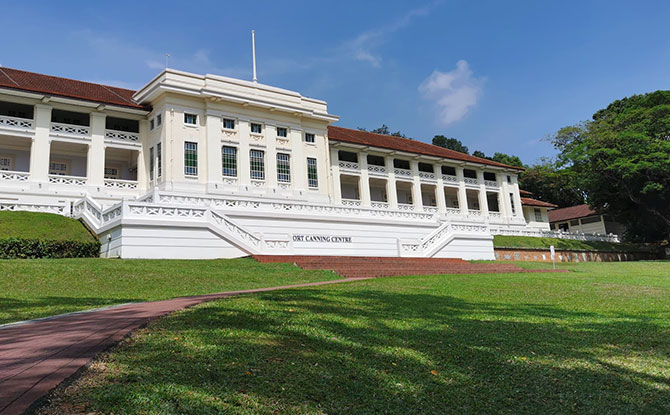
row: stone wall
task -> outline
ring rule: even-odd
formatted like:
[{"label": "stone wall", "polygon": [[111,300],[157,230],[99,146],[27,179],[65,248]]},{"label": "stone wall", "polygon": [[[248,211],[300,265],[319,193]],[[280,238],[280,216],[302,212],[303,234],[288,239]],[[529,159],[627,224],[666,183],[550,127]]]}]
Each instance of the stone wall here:
[{"label": "stone wall", "polygon": [[[643,252],[623,253],[617,252],[597,252],[587,251],[555,250],[555,262],[614,262],[658,259],[657,255],[653,253]],[[551,255],[549,249],[521,248],[494,248],[496,260],[507,261],[528,261],[551,262]]]}]

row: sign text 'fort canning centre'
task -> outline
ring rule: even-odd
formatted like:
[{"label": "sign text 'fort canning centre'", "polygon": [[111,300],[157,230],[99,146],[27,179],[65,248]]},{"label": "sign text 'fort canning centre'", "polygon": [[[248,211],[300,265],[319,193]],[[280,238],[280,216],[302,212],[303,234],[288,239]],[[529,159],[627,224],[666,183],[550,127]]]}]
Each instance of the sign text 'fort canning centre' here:
[{"label": "sign text 'fort canning centre'", "polygon": [[101,239],[103,256],[130,258],[228,258],[257,254],[393,256],[494,259],[492,234],[542,235],[550,231],[546,210],[554,205],[521,196],[517,180],[520,169],[416,141],[333,126],[338,117],[329,113],[326,102],[258,83],[212,75],[199,75],[166,69],[138,91],[129,90],[0,67],[0,210],[24,210],[50,212],[79,218]]}]

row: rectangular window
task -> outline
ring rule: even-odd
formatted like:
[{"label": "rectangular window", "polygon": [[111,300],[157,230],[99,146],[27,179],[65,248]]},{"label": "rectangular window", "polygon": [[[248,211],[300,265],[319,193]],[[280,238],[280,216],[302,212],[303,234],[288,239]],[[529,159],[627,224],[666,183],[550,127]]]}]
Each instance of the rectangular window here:
[{"label": "rectangular window", "polygon": [[0,155],[0,171],[13,171],[14,169],[14,157],[9,155]]},{"label": "rectangular window", "polygon": [[149,151],[149,172],[150,180],[154,180],[155,161],[154,154],[154,149],[152,146]]},{"label": "rectangular window", "polygon": [[512,193],[509,194],[510,198],[512,214],[515,215],[516,215],[516,207],[515,205],[514,194]]},{"label": "rectangular window", "polygon": [[49,175],[55,175],[64,176],[69,174],[69,162],[62,160],[52,160],[49,165]]},{"label": "rectangular window", "polygon": [[511,184],[512,183],[512,179],[511,176],[507,175],[507,182]]},{"label": "rectangular window", "polygon": [[237,148],[228,146],[222,146],[222,175],[228,177],[237,177]]},{"label": "rectangular window", "polygon": [[154,123],[155,123],[154,119],[151,119],[150,122],[150,130],[153,130],[154,128]]},{"label": "rectangular window", "polygon": [[118,179],[120,178],[119,169],[118,167],[105,167],[104,170],[104,178],[107,179]]},{"label": "rectangular window", "polygon": [[283,153],[277,153],[277,178],[278,182],[285,183],[290,183],[291,179],[290,170],[290,155]]},{"label": "rectangular window", "polygon": [[250,150],[250,167],[251,179],[256,180],[265,180],[264,165],[264,151],[260,150]]},{"label": "rectangular window", "polygon": [[541,222],[543,221],[542,216],[541,210],[539,208],[535,208],[534,211],[535,219],[537,222]]},{"label": "rectangular window", "polygon": [[251,123],[250,125],[251,133],[260,134],[262,133],[262,125],[258,123]]},{"label": "rectangular window", "polygon": [[184,142],[184,174],[188,176],[197,176],[198,172],[198,162],[197,147],[197,143],[193,142]]},{"label": "rectangular window", "polygon": [[277,137],[287,137],[287,128],[281,127],[277,127],[276,132],[277,130]]},{"label": "rectangular window", "polygon": [[307,164],[308,186],[311,188],[318,188],[317,162],[316,158],[307,158]]},{"label": "rectangular window", "polygon": [[184,113],[184,123],[187,124],[192,125],[196,125],[197,123],[197,115],[188,113]]},{"label": "rectangular window", "polygon": [[311,133],[305,133],[305,142],[310,143],[315,143],[315,134]]},{"label": "rectangular window", "polygon": [[223,128],[231,130],[235,129],[235,120],[233,119],[224,118],[223,121]]},{"label": "rectangular window", "polygon": [[157,126],[161,126],[162,122],[162,114],[158,114],[156,118],[156,124]]},{"label": "rectangular window", "polygon": [[159,142],[156,147],[156,155],[157,173],[157,177],[161,177],[162,175],[162,144]]}]

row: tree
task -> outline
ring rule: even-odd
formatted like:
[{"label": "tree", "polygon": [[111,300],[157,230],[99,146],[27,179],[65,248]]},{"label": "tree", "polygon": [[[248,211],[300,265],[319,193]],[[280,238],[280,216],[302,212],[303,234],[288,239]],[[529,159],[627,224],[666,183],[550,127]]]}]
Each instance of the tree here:
[{"label": "tree", "polygon": [[462,153],[469,154],[469,150],[467,146],[463,145],[461,141],[455,138],[448,138],[443,135],[435,135],[432,140],[432,144],[438,146],[457,151]]},{"label": "tree", "polygon": [[615,219],[631,228],[630,236],[643,241],[657,241],[670,235],[670,91],[657,91],[615,101],[606,108],[595,113],[591,121],[561,129],[551,138],[555,148],[559,150],[559,167],[568,167],[575,172],[579,185],[588,195],[588,203],[598,212],[611,215]]},{"label": "tree", "polygon": [[[406,136],[399,131],[393,132],[391,132],[390,128],[385,124],[384,124],[380,127],[369,131],[369,132],[377,134],[388,135],[405,138],[407,138]],[[366,128],[358,127],[358,130],[363,131],[368,131]]]},{"label": "tree", "polygon": [[583,204],[586,200],[586,195],[580,188],[578,184],[575,172],[568,168],[559,168],[551,161],[547,159],[543,159],[540,163],[526,168],[519,176],[519,184],[521,189],[526,190],[532,193],[534,198],[556,204],[560,207],[566,207]]},{"label": "tree", "polygon": [[484,152],[477,150],[472,153],[473,156],[482,158],[513,166],[524,167],[524,165],[520,158],[517,156],[505,154],[506,153],[497,152],[491,157],[487,157]]},{"label": "tree", "polygon": [[472,153],[473,156],[481,158],[487,158],[484,152],[477,150]]}]

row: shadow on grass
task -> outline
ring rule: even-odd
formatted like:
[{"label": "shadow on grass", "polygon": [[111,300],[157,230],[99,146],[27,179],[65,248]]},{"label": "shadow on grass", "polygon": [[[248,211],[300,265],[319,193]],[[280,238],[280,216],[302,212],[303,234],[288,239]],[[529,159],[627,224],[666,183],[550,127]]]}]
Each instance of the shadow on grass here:
[{"label": "shadow on grass", "polygon": [[140,299],[126,298],[73,297],[48,296],[28,300],[0,297],[0,325],[13,322],[50,316],[77,311],[103,307],[116,304],[120,304],[141,301]]},{"label": "shadow on grass", "polygon": [[670,341],[668,328],[659,323],[662,315],[603,315],[532,304],[471,303],[454,297],[369,290],[303,290],[272,293],[209,304],[161,321],[148,334],[131,341],[112,355],[111,366],[117,367],[100,383],[91,382],[81,393],[92,399],[94,409],[107,413],[292,413],[365,414],[452,413],[667,413],[670,406]]}]

